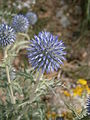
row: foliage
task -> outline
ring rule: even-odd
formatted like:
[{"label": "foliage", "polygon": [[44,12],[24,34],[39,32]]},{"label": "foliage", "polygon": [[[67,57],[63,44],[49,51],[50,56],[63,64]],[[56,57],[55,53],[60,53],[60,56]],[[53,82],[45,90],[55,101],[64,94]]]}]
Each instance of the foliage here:
[{"label": "foliage", "polygon": [[[61,86],[61,82],[54,79],[51,80],[45,79],[40,71],[37,71],[32,68],[26,67],[23,70],[22,68],[18,70],[13,66],[13,63],[19,52],[23,49],[29,48],[28,47],[29,41],[30,39],[28,34],[23,31],[19,31],[17,32],[15,28],[11,28],[11,31],[9,31],[7,37],[4,35],[7,35],[6,32],[6,28],[9,30],[7,24],[6,27],[3,28],[5,29],[1,29],[2,35],[0,37],[1,38],[0,40],[2,44],[2,41],[7,42],[9,43],[12,39],[14,34],[15,34],[16,38],[16,40],[14,40],[14,44],[7,45],[5,42],[4,49],[2,48],[3,53],[4,51],[4,57],[2,61],[2,64],[0,64],[1,77],[0,78],[0,84],[1,96],[2,96],[0,100],[0,119],[3,120],[30,120],[28,119],[36,120],[34,119],[41,120],[46,120],[47,116],[46,117],[46,112],[47,110],[45,101],[42,98],[51,93],[55,94],[54,89],[57,87]],[[20,26],[19,26],[21,23],[21,18],[17,19],[16,18],[20,15],[16,15],[14,18],[15,27],[17,23],[18,21],[18,26],[20,30],[22,29],[22,25]],[[12,32],[12,29],[14,29],[16,32],[12,34],[10,32]],[[9,40],[9,35],[11,35]],[[25,17],[21,16],[19,17],[23,17],[23,18]],[[2,36],[3,34],[3,38]],[[1,25],[0,27],[1,28]],[[8,38],[8,41],[7,40]],[[61,42],[60,43],[61,45]]]},{"label": "foliage", "polygon": [[[63,51],[65,48],[62,41],[58,41],[57,37],[48,32],[40,32],[44,25],[48,18],[45,18],[38,22],[37,25],[40,24],[40,28],[39,26],[38,30],[36,26],[35,31],[38,35],[33,36],[35,40],[30,40],[32,35],[30,30],[27,29],[32,29],[32,25],[36,23],[38,19],[36,14],[32,12],[27,12],[27,13],[23,10],[24,11],[26,15],[19,15],[21,14],[16,15],[17,11],[17,8],[14,8],[12,12],[8,9],[3,10],[7,4],[5,2],[5,6],[2,6],[0,12],[0,21],[5,23],[0,25],[0,44],[0,48],[3,52],[3,58],[1,63],[0,64],[0,120],[46,120],[52,117],[51,115],[47,116],[47,104],[45,99],[47,96],[53,94],[57,99],[57,95],[55,92],[55,88],[63,86],[60,80],[54,79],[54,78],[50,80],[45,78],[44,73],[48,71],[48,74],[52,71],[60,69],[60,64],[64,64],[62,60],[65,60],[64,56],[67,53]],[[65,103],[68,108],[72,111],[73,120],[89,120],[90,118],[90,117],[86,109],[90,110],[90,105],[86,106],[86,108],[82,108],[82,110],[79,114],[70,104]],[[71,92],[73,91],[73,96],[77,96],[82,97],[82,93],[90,93],[90,90],[87,84],[87,81],[83,79],[79,79],[77,83],[78,85],[72,90],[71,88]],[[20,52],[23,52],[24,59],[26,60],[27,64],[24,62],[22,66],[15,67],[13,63],[14,63],[19,56]],[[90,22],[89,9],[89,0],[88,0],[87,9],[87,21]],[[59,117],[59,116],[54,113],[53,116],[54,119],[64,119],[63,115]],[[65,89],[64,93],[67,97],[68,98],[72,96],[72,94],[70,93]],[[36,69],[31,68],[31,66],[27,61],[28,57],[30,62],[31,60],[33,64],[34,68]],[[28,56],[26,59],[26,48],[28,51]],[[27,45],[31,44],[31,48]],[[11,23],[11,20],[13,22],[13,26]],[[41,72],[42,67],[43,68],[43,72]],[[13,15],[14,16],[13,21],[12,20]],[[11,24],[7,25],[6,23]],[[29,26],[29,22],[30,24],[30,28]],[[38,70],[35,68],[39,68]],[[33,14],[28,14],[31,13]],[[18,20],[17,18],[18,15]],[[15,30],[16,32],[13,31]],[[39,31],[40,33],[38,34]],[[46,54],[48,53],[49,55]],[[25,51],[25,55],[24,54]]]}]

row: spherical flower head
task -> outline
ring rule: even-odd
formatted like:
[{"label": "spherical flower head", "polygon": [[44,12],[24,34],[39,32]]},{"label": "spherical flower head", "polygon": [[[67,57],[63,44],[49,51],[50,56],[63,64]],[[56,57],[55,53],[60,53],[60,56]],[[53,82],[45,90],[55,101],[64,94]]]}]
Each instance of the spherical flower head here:
[{"label": "spherical flower head", "polygon": [[5,24],[1,24],[0,27],[0,46],[6,46],[10,44],[14,43],[15,39],[16,41],[16,36],[15,32],[13,28]]},{"label": "spherical flower head", "polygon": [[57,117],[56,120],[64,120],[64,117]]},{"label": "spherical flower head", "polygon": [[28,12],[26,15],[26,16],[28,20],[30,25],[34,25],[37,21],[37,15],[36,14],[32,12]]},{"label": "spherical flower head", "polygon": [[38,69],[42,69],[43,74],[46,70],[47,73],[52,72],[55,70],[57,71],[60,67],[61,64],[63,64],[63,60],[65,60],[64,55],[66,55],[66,52],[64,51],[65,47],[63,42],[61,41],[63,40],[59,41],[58,42],[58,38],[57,36],[53,36],[50,32],[40,32],[37,37],[35,34],[33,41],[32,39],[30,42],[31,44],[29,45],[28,52],[29,63],[31,63],[33,68],[40,70]]},{"label": "spherical flower head", "polygon": [[23,33],[27,32],[29,25],[28,19],[22,15],[17,15],[13,18],[12,22],[12,26],[16,32],[20,32]]},{"label": "spherical flower head", "polygon": [[87,100],[87,108],[86,106],[87,110],[88,115],[90,115],[90,94]]}]

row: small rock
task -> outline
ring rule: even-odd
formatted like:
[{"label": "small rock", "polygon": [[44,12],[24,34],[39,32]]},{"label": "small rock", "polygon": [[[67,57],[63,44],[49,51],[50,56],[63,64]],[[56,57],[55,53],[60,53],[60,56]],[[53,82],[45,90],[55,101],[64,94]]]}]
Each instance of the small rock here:
[{"label": "small rock", "polygon": [[81,7],[77,5],[78,6],[75,6],[74,10],[74,14],[77,15],[81,15],[82,13]]},{"label": "small rock", "polygon": [[59,18],[63,16],[63,12],[64,11],[60,10],[56,13],[56,17]]},{"label": "small rock", "polygon": [[64,0],[60,0],[60,3],[61,5],[65,5],[65,1]]},{"label": "small rock", "polygon": [[68,5],[64,5],[61,9],[64,11],[66,11],[68,9]]},{"label": "small rock", "polygon": [[67,11],[68,7],[68,5],[65,5],[62,7],[61,8],[58,12],[57,10],[56,17],[58,18],[63,16],[65,11]]},{"label": "small rock", "polygon": [[36,0],[29,0],[30,4],[35,4],[36,2]]},{"label": "small rock", "polygon": [[60,21],[61,25],[65,28],[66,28],[71,24],[68,18],[69,17],[67,17],[64,15],[63,15]]}]

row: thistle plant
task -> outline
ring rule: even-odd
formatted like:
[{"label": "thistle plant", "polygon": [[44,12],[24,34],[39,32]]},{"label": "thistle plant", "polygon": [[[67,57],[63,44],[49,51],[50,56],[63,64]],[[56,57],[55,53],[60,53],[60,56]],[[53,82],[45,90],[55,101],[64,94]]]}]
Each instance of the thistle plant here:
[{"label": "thistle plant", "polygon": [[[15,40],[16,38],[15,31],[13,30],[14,29],[9,26],[5,24],[1,24],[0,27],[0,46],[4,47],[8,47],[6,46],[12,44]],[[15,102],[14,95],[13,94],[13,90],[11,85],[11,81],[10,78],[8,65],[4,66],[6,67],[6,71],[7,79],[9,85],[9,89],[11,101],[14,105]],[[7,49],[6,48],[2,49],[4,50],[4,59],[7,59],[8,55],[7,54]]]},{"label": "thistle plant", "polygon": [[90,94],[87,100],[87,108],[86,106],[87,110],[87,114],[90,115]]},{"label": "thistle plant", "polygon": [[53,36],[50,32],[40,32],[37,37],[35,34],[34,39],[30,40],[30,44],[28,49],[26,50],[28,50],[28,54],[29,62],[30,63],[33,65],[31,66],[35,68],[33,69],[39,69],[37,70],[41,69],[42,71],[43,74],[46,70],[47,73],[52,72],[55,70],[57,71],[60,67],[61,64],[63,64],[63,60],[65,60],[65,57],[64,56],[66,55],[64,43],[61,41],[63,40],[59,41],[58,42],[58,38],[57,36]]},{"label": "thistle plant", "polygon": [[6,46],[10,44],[15,43],[13,42],[17,39],[16,38],[15,32],[13,28],[5,24],[1,24],[0,27],[0,46],[3,46],[1,47]]},{"label": "thistle plant", "polygon": [[64,120],[64,118],[62,117],[57,117],[56,120]]},{"label": "thistle plant", "polygon": [[13,18],[12,22],[12,26],[16,32],[24,33],[27,32],[29,25],[28,19],[23,15],[17,15]]},{"label": "thistle plant", "polygon": [[37,15],[33,12],[28,12],[26,15],[27,20],[28,19],[30,25],[34,25],[37,21]]},{"label": "thistle plant", "polygon": [[[64,62],[66,53],[64,44],[62,40],[58,40],[58,37],[53,35],[49,32],[44,31],[40,32],[39,33],[39,34],[34,36],[34,39],[29,40],[31,39],[27,33],[29,26],[35,24],[37,20],[37,16],[33,14],[33,16],[31,13],[31,17],[30,20],[32,20],[28,22],[28,20],[25,16],[21,15],[16,15],[13,19],[11,25],[11,26],[5,24],[1,24],[0,27],[0,46],[3,50],[4,52],[4,56],[2,64],[0,64],[1,75],[0,80],[3,82],[0,82],[0,86],[2,86],[3,93],[5,94],[5,100],[3,104],[2,105],[0,100],[0,118],[1,120],[5,119],[10,120],[22,120],[20,119],[28,120],[30,119],[35,120],[46,120],[46,113],[47,107],[46,109],[46,104],[42,99],[42,97],[48,95],[50,90],[54,95],[55,93],[53,89],[54,88],[55,88],[62,85],[60,81],[57,81],[53,79],[49,82],[48,79],[44,78],[43,74],[46,72],[49,74],[51,72],[58,71],[63,63]],[[16,70],[13,65],[13,62],[18,55],[19,51],[23,49],[26,49],[29,63],[32,65],[32,68],[27,67],[27,68]]]},{"label": "thistle plant", "polygon": [[86,106],[86,108],[82,107],[82,109],[80,113],[78,115],[78,112],[72,107],[69,106],[71,105],[67,105],[70,111],[71,110],[72,111],[74,118],[73,116],[73,120],[90,120],[90,94],[87,99]]}]

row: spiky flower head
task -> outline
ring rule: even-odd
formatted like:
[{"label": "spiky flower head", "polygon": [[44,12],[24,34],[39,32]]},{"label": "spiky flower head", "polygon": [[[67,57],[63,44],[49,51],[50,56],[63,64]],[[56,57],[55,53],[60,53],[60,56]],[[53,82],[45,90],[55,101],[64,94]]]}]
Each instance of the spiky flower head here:
[{"label": "spiky flower head", "polygon": [[57,117],[56,120],[64,120],[64,118],[62,117]]},{"label": "spiky flower head", "polygon": [[1,24],[0,27],[0,46],[6,46],[13,43],[16,39],[16,35],[14,29],[11,27],[5,24]]},{"label": "spiky flower head", "polygon": [[58,42],[58,38],[57,36],[53,36],[50,32],[40,32],[37,37],[35,34],[33,41],[32,39],[30,42],[31,44],[29,45],[28,52],[29,63],[31,63],[33,68],[40,70],[38,69],[42,69],[43,74],[46,70],[47,73],[52,72],[55,70],[57,71],[61,64],[63,64],[63,60],[65,60],[64,55],[66,55],[66,52],[64,51],[65,47],[63,42],[61,41],[63,40],[59,41]]},{"label": "spiky flower head", "polygon": [[34,25],[37,21],[37,15],[33,12],[28,12],[26,15],[26,16],[28,20],[30,25]]},{"label": "spiky flower head", "polygon": [[90,115],[90,94],[87,100],[87,108],[86,106],[87,110],[88,115]]},{"label": "spiky flower head", "polygon": [[27,32],[29,25],[28,19],[24,16],[22,15],[18,15],[14,16],[14,17],[12,21],[12,26],[16,32],[20,32],[23,33]]}]

